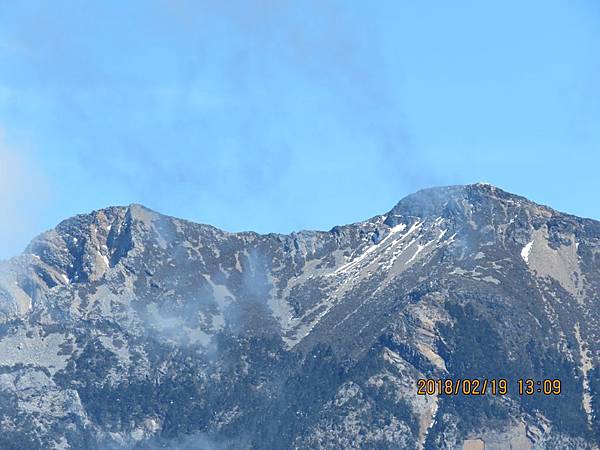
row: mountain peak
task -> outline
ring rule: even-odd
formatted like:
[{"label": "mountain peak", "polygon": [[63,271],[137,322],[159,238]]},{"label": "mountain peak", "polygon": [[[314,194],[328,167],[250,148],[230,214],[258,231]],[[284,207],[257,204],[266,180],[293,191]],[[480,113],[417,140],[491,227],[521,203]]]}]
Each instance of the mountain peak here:
[{"label": "mountain peak", "polygon": [[[468,448],[475,434],[490,448],[508,448],[507,439],[537,448],[591,448],[590,433],[600,428],[597,409],[599,357],[600,225],[558,213],[486,183],[425,189],[402,199],[388,215],[322,232],[284,235],[222,232],[214,228],[164,216],[138,204],[107,208],[65,220],[33,241],[26,254],[7,262],[0,274],[0,349],[5,423],[11,436],[1,448],[57,448],[55,442],[67,442],[62,448],[154,448],[155,440],[181,435],[210,436],[235,448],[334,448],[358,446],[364,448]],[[515,390],[517,378],[560,379],[564,390],[550,402],[540,397],[505,396],[503,401],[488,403],[448,395],[416,396],[418,379],[508,379]],[[232,436],[248,436],[249,442],[230,441]]]},{"label": "mountain peak", "polygon": [[504,207],[499,205],[516,207],[525,204],[535,205],[525,198],[505,191],[488,183],[477,183],[473,184],[444,186],[422,189],[401,199],[388,214],[386,223],[393,227],[401,217],[435,218],[440,217],[454,217],[458,215],[470,216],[475,212],[482,209],[486,210]]}]

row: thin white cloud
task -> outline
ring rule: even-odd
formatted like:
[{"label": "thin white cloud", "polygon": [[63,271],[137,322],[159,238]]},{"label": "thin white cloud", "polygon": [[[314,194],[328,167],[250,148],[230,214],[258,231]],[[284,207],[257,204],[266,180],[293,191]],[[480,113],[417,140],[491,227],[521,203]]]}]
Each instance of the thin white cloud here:
[{"label": "thin white cloud", "polygon": [[0,130],[0,260],[12,256],[21,251],[35,232],[39,231],[36,227],[48,199],[47,183],[40,168],[32,157],[28,155],[26,151],[17,149],[8,143],[1,128]]}]

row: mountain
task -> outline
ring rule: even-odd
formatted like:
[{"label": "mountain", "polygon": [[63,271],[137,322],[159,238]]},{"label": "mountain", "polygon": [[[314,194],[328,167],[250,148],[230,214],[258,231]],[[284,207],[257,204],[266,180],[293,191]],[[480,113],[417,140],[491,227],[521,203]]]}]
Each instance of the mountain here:
[{"label": "mountain", "polygon": [[[219,449],[599,449],[600,428],[600,222],[564,214],[486,184],[426,189],[403,199],[389,213],[326,231],[303,231],[287,235],[228,232],[159,214],[139,205],[113,207],[70,218],[32,241],[23,254],[0,264],[0,449],[170,448]],[[417,395],[419,379],[449,380],[451,395]],[[453,388],[467,389],[466,379],[489,383],[486,395],[454,395]],[[518,379],[535,379],[532,395],[518,392]],[[507,393],[491,392],[491,384],[505,378]]]}]

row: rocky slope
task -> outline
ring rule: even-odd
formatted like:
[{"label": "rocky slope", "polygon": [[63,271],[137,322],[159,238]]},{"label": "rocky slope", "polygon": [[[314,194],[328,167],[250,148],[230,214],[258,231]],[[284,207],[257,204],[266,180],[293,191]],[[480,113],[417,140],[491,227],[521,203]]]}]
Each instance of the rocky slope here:
[{"label": "rocky slope", "polygon": [[[387,214],[325,232],[304,231],[287,235],[230,232],[161,215],[138,205],[114,207],[69,219],[35,239],[22,255],[0,265],[0,449],[164,448],[343,449],[353,448],[410,449],[598,449],[600,436],[600,223],[563,214],[486,184],[428,189],[403,199]],[[507,395],[416,395],[418,379],[508,379]],[[561,395],[518,395],[517,379],[561,379]]]}]

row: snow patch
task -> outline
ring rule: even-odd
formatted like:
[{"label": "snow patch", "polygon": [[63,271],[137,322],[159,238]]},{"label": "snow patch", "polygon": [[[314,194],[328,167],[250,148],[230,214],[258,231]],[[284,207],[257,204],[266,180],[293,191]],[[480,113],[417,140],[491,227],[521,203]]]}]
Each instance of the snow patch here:
[{"label": "snow patch", "polygon": [[534,241],[532,239],[532,241],[525,245],[521,251],[521,256],[526,263],[528,263],[529,257]]},{"label": "snow patch", "polygon": [[101,254],[101,257],[103,261],[107,268],[111,267],[110,266],[109,261],[106,255]]},{"label": "snow patch", "polygon": [[407,265],[411,263],[419,254],[429,243],[425,245],[417,244],[417,249],[413,255],[411,257],[406,263]]},{"label": "snow patch", "polygon": [[401,223],[391,228],[390,231],[391,233],[395,233],[402,232],[405,228],[406,230],[407,225],[403,223]]},{"label": "snow patch", "polygon": [[[393,241],[393,237],[401,233],[407,228],[406,224],[401,223],[391,228],[389,234],[380,242],[369,247],[359,256],[347,263],[337,269],[331,275],[343,274],[356,267],[372,253],[376,250],[386,248],[389,243]],[[415,222],[406,234],[407,235],[411,234],[421,226],[423,222]]]}]

